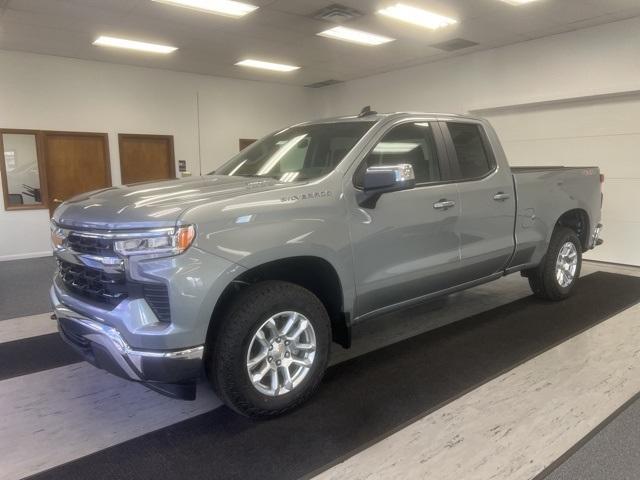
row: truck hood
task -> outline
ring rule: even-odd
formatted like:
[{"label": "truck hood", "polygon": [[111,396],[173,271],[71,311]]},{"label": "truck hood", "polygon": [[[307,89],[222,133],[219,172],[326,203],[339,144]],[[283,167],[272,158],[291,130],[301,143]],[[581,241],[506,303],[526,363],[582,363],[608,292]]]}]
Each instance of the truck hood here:
[{"label": "truck hood", "polygon": [[125,186],[120,186],[86,193],[72,198],[60,205],[54,213],[53,220],[59,225],[68,227],[98,229],[129,229],[173,226],[183,213],[190,208],[214,201],[221,201],[256,192],[276,190],[292,186],[272,179],[221,176],[212,175],[168,181],[143,183]]}]

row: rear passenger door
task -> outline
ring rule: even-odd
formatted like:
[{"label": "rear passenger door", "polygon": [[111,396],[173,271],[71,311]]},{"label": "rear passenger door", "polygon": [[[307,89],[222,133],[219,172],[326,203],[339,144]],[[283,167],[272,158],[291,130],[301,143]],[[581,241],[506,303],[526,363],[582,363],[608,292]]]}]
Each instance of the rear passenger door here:
[{"label": "rear passenger door", "polygon": [[489,276],[505,268],[513,252],[514,244],[513,234],[515,210],[515,195],[512,176],[509,168],[502,168],[497,162],[487,135],[482,124],[471,120],[446,121],[441,124],[451,163],[452,177],[457,180],[460,202],[460,214],[458,225],[461,249],[461,264],[466,282]]}]

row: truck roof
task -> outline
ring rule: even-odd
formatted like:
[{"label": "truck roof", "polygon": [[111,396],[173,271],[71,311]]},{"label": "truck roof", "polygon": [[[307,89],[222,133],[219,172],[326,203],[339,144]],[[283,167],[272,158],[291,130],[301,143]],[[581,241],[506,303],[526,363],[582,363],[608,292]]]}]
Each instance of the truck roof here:
[{"label": "truck roof", "polygon": [[480,120],[480,118],[469,115],[431,112],[412,112],[407,111],[403,112],[397,112],[379,113],[375,112],[365,115],[353,115],[332,117],[305,122],[301,123],[297,125],[308,125],[326,123],[355,122],[361,121],[376,122],[384,119],[397,118],[408,118],[416,116],[429,116],[449,118]]}]

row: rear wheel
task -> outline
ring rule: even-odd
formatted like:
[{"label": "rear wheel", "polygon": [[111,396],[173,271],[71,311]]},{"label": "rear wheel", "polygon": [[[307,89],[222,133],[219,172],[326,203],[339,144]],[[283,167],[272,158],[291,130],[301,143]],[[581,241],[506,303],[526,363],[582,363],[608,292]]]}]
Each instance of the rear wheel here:
[{"label": "rear wheel", "polygon": [[207,367],[209,376],[217,393],[227,405],[242,414],[254,417],[265,417],[279,415],[296,407],[306,400],[316,389],[327,366],[331,335],[329,318],[323,304],[313,293],[295,284],[277,281],[266,281],[249,286],[238,294],[222,319],[212,340],[212,354]]},{"label": "rear wheel", "polygon": [[570,295],[580,274],[582,258],[582,247],[579,239],[574,231],[565,227],[559,227],[553,233],[547,253],[538,267],[527,272],[530,286],[533,292],[537,297],[550,300],[562,300]]}]

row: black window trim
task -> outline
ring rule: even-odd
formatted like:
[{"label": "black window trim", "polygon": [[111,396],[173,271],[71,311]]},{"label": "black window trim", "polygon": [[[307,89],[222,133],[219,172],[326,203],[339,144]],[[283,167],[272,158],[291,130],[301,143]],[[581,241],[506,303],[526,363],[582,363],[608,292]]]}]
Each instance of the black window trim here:
[{"label": "black window trim", "polygon": [[404,118],[391,123],[378,132],[360,154],[361,156],[352,176],[352,185],[358,190],[362,191],[363,187],[357,183],[357,178],[370,153],[386,134],[398,126],[410,123],[424,122],[430,124],[434,140],[438,164],[440,171],[440,180],[431,182],[426,182],[416,183],[414,189],[449,184],[454,181],[450,169],[451,166],[445,140],[439,120],[433,117],[414,117],[410,118]]},{"label": "black window trim", "polygon": [[[495,174],[498,170],[498,164],[483,124],[478,121],[470,119],[464,119],[445,119],[439,121],[441,130],[447,150],[450,166],[451,178],[454,183],[463,183],[483,180]],[[483,148],[492,168],[483,175],[475,177],[463,178],[460,173],[460,169],[456,150],[448,126],[449,123],[470,124],[477,126],[480,132]]]}]

